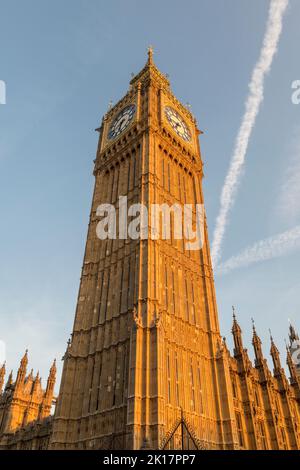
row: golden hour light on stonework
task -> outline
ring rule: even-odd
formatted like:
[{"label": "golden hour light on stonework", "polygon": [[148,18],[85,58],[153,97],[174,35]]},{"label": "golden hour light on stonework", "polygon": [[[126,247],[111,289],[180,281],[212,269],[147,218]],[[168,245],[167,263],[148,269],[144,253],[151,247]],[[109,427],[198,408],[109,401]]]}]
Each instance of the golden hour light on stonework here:
[{"label": "golden hour light on stonework", "polygon": [[[34,12],[20,3],[18,13],[22,20],[21,38],[16,24],[10,46],[18,51],[18,69],[13,69],[9,60],[3,60],[3,70],[11,82],[6,104],[6,82],[0,81],[0,121],[1,184],[4,197],[0,198],[1,212],[8,205],[7,219],[0,229],[15,245],[1,242],[0,303],[12,296],[10,308],[3,318],[9,317],[9,325],[0,341],[0,450],[49,450],[50,459],[59,454],[63,466],[65,453],[55,451],[98,451],[74,453],[76,460],[94,458],[97,465],[120,465],[131,469],[139,465],[202,464],[202,451],[275,450],[300,450],[300,339],[288,298],[299,299],[299,265],[296,256],[278,266],[275,262],[285,253],[294,254],[300,247],[300,226],[292,223],[300,213],[299,126],[293,152],[293,172],[287,169],[280,193],[289,217],[279,220],[277,208],[267,213],[267,204],[279,196],[279,177],[271,179],[271,168],[284,168],[287,158],[283,141],[292,116],[298,105],[300,82],[287,79],[287,56],[280,57],[284,75],[269,77],[278,52],[285,14],[297,7],[287,0],[273,0],[235,6],[235,15],[225,16],[235,2],[221,2],[211,11],[213,2],[176,2],[114,2],[74,2],[68,6],[64,20],[59,34],[50,34],[47,24],[53,25],[53,1],[42,23],[38,22],[40,5]],[[279,89],[287,84],[285,96],[291,109],[278,113]],[[293,317],[287,324],[284,350],[284,332],[279,336],[275,307],[281,318]],[[263,269],[244,273],[241,268],[273,260],[268,272]],[[291,25],[282,44],[286,55],[290,38],[300,32]],[[172,85],[159,64],[164,62],[163,52],[174,61],[168,64]],[[26,84],[33,80],[32,90],[21,91],[19,74]],[[1,166],[9,165],[13,178],[7,181]],[[30,29],[40,29],[40,42],[30,36]],[[44,61],[42,66],[34,61],[40,47]],[[252,180],[240,185],[246,170],[252,174]],[[285,231],[272,235],[273,228],[285,223]],[[14,105],[17,109],[12,132],[9,127]],[[16,363],[12,363],[15,348],[22,348]],[[186,93],[194,107],[178,98]],[[239,69],[249,82],[240,85]],[[58,93],[57,83],[63,82],[65,92]],[[246,95],[244,105],[233,98]],[[231,333],[230,339],[224,336],[224,324]],[[282,152],[282,160],[275,160],[273,153]],[[148,46],[148,34],[158,47]],[[232,213],[240,190],[243,196]],[[136,65],[137,54],[142,54],[142,64]],[[34,299],[27,292],[34,283]],[[33,62],[25,50],[29,43]],[[0,39],[7,22],[1,22]],[[87,187],[93,175],[93,192]],[[250,241],[264,231],[264,238]],[[259,113],[264,127],[257,126]],[[18,233],[11,228],[17,219]],[[82,227],[87,229],[83,246]],[[257,128],[257,141],[250,145]],[[17,258],[13,258],[20,243],[21,247]],[[46,206],[46,193],[52,194]]]}]

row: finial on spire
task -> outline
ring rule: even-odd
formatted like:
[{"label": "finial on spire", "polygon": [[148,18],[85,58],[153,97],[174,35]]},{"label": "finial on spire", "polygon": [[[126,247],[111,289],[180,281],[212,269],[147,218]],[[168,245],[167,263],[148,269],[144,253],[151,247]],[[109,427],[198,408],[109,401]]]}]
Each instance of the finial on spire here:
[{"label": "finial on spire", "polygon": [[56,358],[55,358],[52,365],[50,369],[50,374],[48,375],[52,376],[55,376],[56,374]]},{"label": "finial on spire", "polygon": [[148,56],[148,64],[152,64],[153,62],[153,56],[154,50],[152,45],[149,45],[147,50]]},{"label": "finial on spire", "polygon": [[256,333],[255,322],[253,317],[251,317],[252,327],[254,333]]}]

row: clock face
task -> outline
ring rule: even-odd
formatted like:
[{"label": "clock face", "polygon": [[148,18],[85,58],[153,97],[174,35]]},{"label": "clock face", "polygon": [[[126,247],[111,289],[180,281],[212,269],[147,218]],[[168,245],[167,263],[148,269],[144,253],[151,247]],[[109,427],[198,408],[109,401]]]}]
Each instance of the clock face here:
[{"label": "clock face", "polygon": [[168,121],[178,135],[184,140],[188,142],[191,141],[191,134],[189,129],[186,123],[185,122],[177,112],[177,111],[170,107],[165,107],[165,114],[167,118]]},{"label": "clock face", "polygon": [[112,123],[108,133],[108,137],[109,139],[113,139],[118,136],[127,128],[129,124],[132,120],[135,113],[136,108],[133,104],[123,108],[123,109],[116,117]]}]

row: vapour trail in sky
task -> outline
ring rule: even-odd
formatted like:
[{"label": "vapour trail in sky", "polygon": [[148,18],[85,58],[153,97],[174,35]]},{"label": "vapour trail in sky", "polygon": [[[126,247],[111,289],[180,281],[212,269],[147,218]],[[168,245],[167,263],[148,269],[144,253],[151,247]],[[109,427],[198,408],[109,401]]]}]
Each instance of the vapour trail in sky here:
[{"label": "vapour trail in sky", "polygon": [[266,75],[270,72],[273,60],[277,50],[282,28],[283,17],[289,3],[289,0],[271,0],[267,24],[259,59],[254,68],[249,86],[249,93],[245,105],[245,111],[239,131],[236,139],[235,146],[229,169],[222,189],[220,201],[220,210],[217,217],[212,246],[212,257],[213,265],[216,267],[220,259],[222,244],[228,222],[229,213],[235,201],[238,188],[244,165],[248,147],[251,136],[260,107],[264,97],[264,83]]},{"label": "vapour trail in sky", "polygon": [[252,264],[268,260],[282,256],[291,252],[295,249],[299,249],[300,245],[300,225],[299,225],[292,229],[277,235],[262,240],[247,248],[239,254],[232,257],[217,267],[216,274],[226,274],[234,270],[242,267],[246,267]]}]

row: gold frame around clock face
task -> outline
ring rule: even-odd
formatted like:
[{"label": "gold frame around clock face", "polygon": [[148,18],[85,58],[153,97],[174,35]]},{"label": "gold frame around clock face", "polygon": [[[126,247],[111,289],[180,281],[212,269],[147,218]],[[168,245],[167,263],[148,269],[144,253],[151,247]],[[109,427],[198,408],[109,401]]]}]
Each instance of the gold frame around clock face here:
[{"label": "gold frame around clock face", "polygon": [[108,139],[111,140],[115,138],[121,134],[129,125],[133,118],[136,110],[136,106],[133,104],[131,104],[122,109],[119,113],[114,119],[109,129],[108,134]]},{"label": "gold frame around clock face", "polygon": [[168,121],[171,126],[180,137],[187,142],[191,142],[191,133],[189,128],[185,121],[183,119],[176,110],[169,106],[166,106],[164,109],[166,117]]}]

